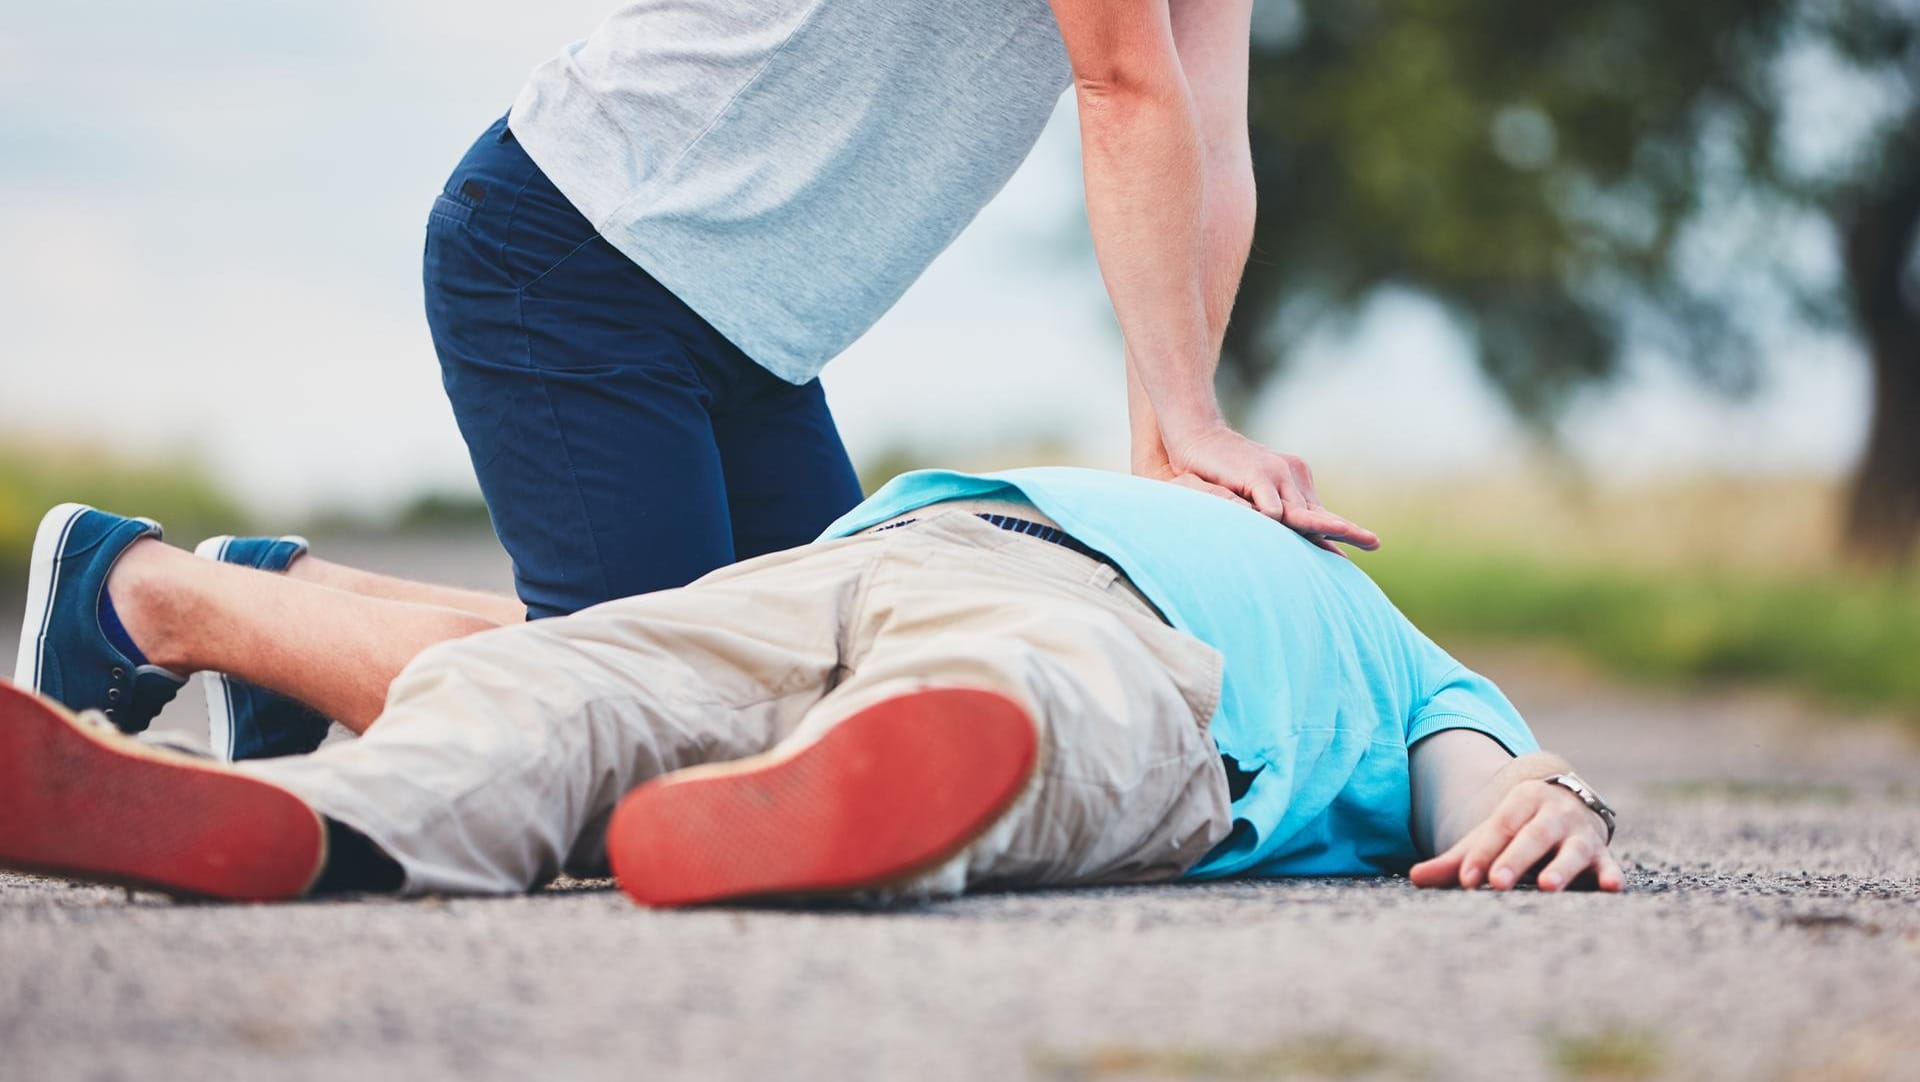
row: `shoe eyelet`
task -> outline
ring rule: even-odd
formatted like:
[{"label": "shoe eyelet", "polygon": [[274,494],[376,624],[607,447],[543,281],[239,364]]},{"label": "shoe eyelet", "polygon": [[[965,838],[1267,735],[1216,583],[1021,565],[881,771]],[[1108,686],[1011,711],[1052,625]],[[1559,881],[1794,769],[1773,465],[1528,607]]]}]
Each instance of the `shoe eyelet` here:
[{"label": "shoe eyelet", "polygon": [[124,668],[116,667],[112,669],[112,678],[117,680],[123,678],[125,674]]},{"label": "shoe eyelet", "polygon": [[110,688],[107,693],[107,697],[109,701],[117,701],[120,696],[120,690],[117,688]]}]

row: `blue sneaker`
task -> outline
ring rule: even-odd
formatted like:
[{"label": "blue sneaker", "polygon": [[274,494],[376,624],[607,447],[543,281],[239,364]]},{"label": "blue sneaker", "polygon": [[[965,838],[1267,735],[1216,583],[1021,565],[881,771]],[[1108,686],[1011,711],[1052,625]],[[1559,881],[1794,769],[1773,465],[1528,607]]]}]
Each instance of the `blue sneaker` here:
[{"label": "blue sneaker", "polygon": [[[328,734],[330,720],[295,700],[222,673],[207,671],[202,674],[209,719],[209,746],[216,758],[226,761],[264,758],[307,753],[317,749]],[[285,570],[293,560],[309,551],[307,539],[291,535],[274,538],[222,536],[206,539],[194,549],[198,557],[277,573]]]},{"label": "blue sneaker", "polygon": [[75,711],[98,710],[126,734],[142,732],[185,683],[184,678],[166,669],[132,658],[108,636],[102,612],[108,575],[120,555],[138,539],[162,537],[161,527],[153,520],[120,516],[71,502],[48,511],[38,527],[30,559],[27,598],[14,681]]}]

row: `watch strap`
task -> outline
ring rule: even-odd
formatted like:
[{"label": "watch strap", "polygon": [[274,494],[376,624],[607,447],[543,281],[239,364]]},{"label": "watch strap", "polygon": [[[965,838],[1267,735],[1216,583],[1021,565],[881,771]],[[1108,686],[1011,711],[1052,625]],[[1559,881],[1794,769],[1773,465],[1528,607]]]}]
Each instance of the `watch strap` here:
[{"label": "watch strap", "polygon": [[1607,842],[1611,844],[1616,828],[1616,813],[1584,780],[1569,771],[1546,777],[1543,781],[1567,789],[1578,798],[1605,823],[1607,830]]}]

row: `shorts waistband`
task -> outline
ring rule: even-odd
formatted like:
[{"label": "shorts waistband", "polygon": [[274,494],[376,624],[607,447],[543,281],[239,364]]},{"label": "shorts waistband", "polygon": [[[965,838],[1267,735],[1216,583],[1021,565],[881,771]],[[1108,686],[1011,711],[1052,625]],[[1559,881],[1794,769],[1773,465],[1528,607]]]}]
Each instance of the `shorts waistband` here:
[{"label": "shorts waistband", "polygon": [[[1116,562],[1104,554],[1084,544],[1057,527],[1010,515],[974,511],[973,516],[1003,530],[1051,543],[1107,565],[1117,572],[1125,574]],[[917,516],[898,519],[873,528],[871,534],[912,525],[920,520]]]},{"label": "shorts waistband", "polygon": [[[1057,526],[1011,515],[992,512],[968,511],[968,516],[1005,531],[1047,542],[1104,566],[1111,574],[1111,578],[1150,618],[1172,625],[1164,612],[1134,584],[1123,568],[1109,556],[1081,542]],[[865,529],[861,534],[875,534],[923,522],[922,515],[911,514]],[[939,511],[941,507],[936,505],[928,510]]]}]

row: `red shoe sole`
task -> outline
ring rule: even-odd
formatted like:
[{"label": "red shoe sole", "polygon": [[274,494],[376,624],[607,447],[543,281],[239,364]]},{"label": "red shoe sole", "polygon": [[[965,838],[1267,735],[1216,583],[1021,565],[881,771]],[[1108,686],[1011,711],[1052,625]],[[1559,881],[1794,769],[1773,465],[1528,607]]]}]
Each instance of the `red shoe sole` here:
[{"label": "red shoe sole", "polygon": [[91,730],[63,708],[0,681],[0,868],[162,890],[168,893],[236,900],[282,900],[302,896],[317,876],[324,857],[324,828],[319,815],[291,793],[265,782]]},{"label": "red shoe sole", "polygon": [[610,822],[607,842],[610,863],[624,891],[645,906],[677,906],[745,897],[853,891],[901,883],[955,855],[987,829],[1018,796],[1036,767],[1037,728],[1023,708],[999,693],[966,689],[932,689],[895,697],[859,711],[796,751],[679,771],[641,786],[622,800]]}]

